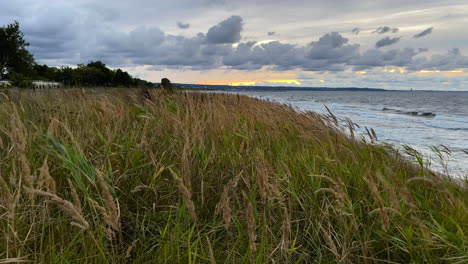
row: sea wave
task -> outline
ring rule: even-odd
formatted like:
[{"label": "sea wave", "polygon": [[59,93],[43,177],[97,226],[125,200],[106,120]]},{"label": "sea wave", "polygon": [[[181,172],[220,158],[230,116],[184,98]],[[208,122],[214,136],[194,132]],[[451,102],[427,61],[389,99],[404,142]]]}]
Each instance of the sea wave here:
[{"label": "sea wave", "polygon": [[408,111],[396,109],[384,107],[383,109],[382,107],[382,111],[386,111],[391,112],[397,114],[401,114],[414,116],[421,117],[427,117],[429,118],[434,117],[437,115],[431,112],[410,111]]}]

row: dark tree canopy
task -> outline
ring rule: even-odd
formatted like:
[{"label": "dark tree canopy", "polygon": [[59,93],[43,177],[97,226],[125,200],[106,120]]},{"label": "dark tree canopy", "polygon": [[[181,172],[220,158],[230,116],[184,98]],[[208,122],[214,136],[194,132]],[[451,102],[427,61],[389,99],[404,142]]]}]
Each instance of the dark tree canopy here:
[{"label": "dark tree canopy", "polygon": [[87,64],[78,64],[76,68],[72,68],[67,66],[59,68],[36,64],[32,54],[25,48],[30,45],[24,39],[24,35],[20,30],[19,24],[16,20],[15,22],[6,26],[0,28],[0,79],[9,79],[14,86],[21,87],[28,87],[32,85],[32,80],[52,81],[59,82],[66,86],[85,87],[153,87],[155,84],[140,79],[131,77],[128,73],[121,70],[122,69],[113,70],[109,68],[101,61],[92,61]]},{"label": "dark tree canopy", "polygon": [[0,28],[0,79],[6,78],[8,75],[13,73],[28,76],[33,72],[34,60],[33,55],[25,48],[30,45],[24,39],[24,35],[19,28],[19,24],[16,20],[15,22],[6,26]]}]

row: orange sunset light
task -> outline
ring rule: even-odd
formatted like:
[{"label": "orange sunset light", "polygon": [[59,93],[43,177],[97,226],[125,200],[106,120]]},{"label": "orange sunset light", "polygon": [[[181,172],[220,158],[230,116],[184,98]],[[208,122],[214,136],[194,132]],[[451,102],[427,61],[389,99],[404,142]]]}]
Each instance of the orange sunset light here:
[{"label": "orange sunset light", "polygon": [[275,83],[276,84],[288,84],[301,85],[301,82],[297,80],[293,79],[276,79],[272,80],[262,80],[242,81],[235,81],[215,82],[206,82],[202,84],[211,85],[224,85],[239,86],[243,86],[258,85]]}]

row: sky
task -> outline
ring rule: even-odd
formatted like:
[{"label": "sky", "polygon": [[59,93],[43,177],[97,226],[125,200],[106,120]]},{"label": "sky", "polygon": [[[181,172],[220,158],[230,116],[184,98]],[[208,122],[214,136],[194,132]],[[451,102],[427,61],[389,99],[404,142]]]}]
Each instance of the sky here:
[{"label": "sky", "polygon": [[142,79],[158,82],[165,77],[176,83],[335,87],[365,87],[395,89],[426,89],[468,91],[468,35],[465,30],[468,23],[468,2],[464,0],[271,0],[137,0],[130,1],[104,0],[97,1],[84,0],[0,0],[0,26],[18,21],[37,63],[53,66],[74,65],[99,60],[113,68],[121,68]]}]

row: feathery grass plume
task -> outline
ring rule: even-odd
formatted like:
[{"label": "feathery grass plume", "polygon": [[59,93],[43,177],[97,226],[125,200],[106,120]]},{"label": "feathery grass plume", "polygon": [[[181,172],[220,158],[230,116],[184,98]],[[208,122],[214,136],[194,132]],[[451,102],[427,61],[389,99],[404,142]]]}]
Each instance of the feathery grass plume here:
[{"label": "feathery grass plume", "polygon": [[337,118],[326,105],[324,105],[329,114],[333,121],[335,125],[335,126],[339,126],[339,123]]},{"label": "feathery grass plume", "polygon": [[377,203],[379,207],[379,212],[383,224],[384,230],[388,230],[388,229],[390,225],[390,221],[386,210],[384,210],[385,206],[382,197],[380,196],[378,188],[373,177],[369,171],[366,176],[367,182],[368,185],[371,192],[371,195],[373,198]]},{"label": "feathery grass plume", "polygon": [[392,213],[399,216],[402,216],[402,214],[397,210],[393,208],[389,207],[383,207],[381,208],[377,208],[369,212],[369,215],[374,215],[372,214],[378,213],[380,214],[382,210],[387,212]]},{"label": "feathery grass plume", "polygon": [[57,132],[58,127],[60,123],[56,118],[52,118],[47,129],[47,135],[50,136],[55,136]]},{"label": "feathery grass plume", "polygon": [[106,228],[103,229],[105,234],[107,238],[111,241],[114,239],[115,235],[115,231],[113,227],[112,228],[113,222],[106,209],[93,199],[89,199],[89,200],[94,208],[99,211],[102,216],[102,219],[106,225]]},{"label": "feathery grass plume", "polygon": [[26,191],[34,195],[41,196],[48,199],[53,203],[57,205],[61,210],[67,214],[75,221],[70,224],[80,228],[84,230],[89,230],[89,224],[81,213],[79,209],[75,207],[72,203],[52,193],[40,190],[35,189],[31,189],[27,187],[24,187]]},{"label": "feathery grass plume", "polygon": [[332,237],[328,231],[321,225],[320,226],[320,230],[321,230],[326,242],[328,246],[329,251],[335,256],[337,263],[340,263],[342,259],[342,257],[340,253],[339,254],[338,249],[335,244]]},{"label": "feathery grass plume", "polygon": [[264,203],[267,199],[267,192],[269,188],[268,177],[268,173],[263,157],[260,152],[261,151],[257,150],[257,154],[256,161],[257,168],[256,172],[257,176],[257,182],[259,189],[260,196],[262,200]]},{"label": "feathery grass plume", "polygon": [[354,137],[354,130],[355,132],[354,128],[353,123],[349,118],[346,118],[347,125],[349,130],[349,132],[352,138],[354,139],[355,135]]},{"label": "feathery grass plume", "polygon": [[133,250],[136,245],[136,244],[139,240],[137,239],[133,241],[131,245],[127,248],[125,256],[125,258],[130,258],[131,254]]},{"label": "feathery grass plume", "polygon": [[197,221],[197,217],[195,208],[194,204],[192,200],[192,195],[191,193],[185,185],[182,179],[170,168],[169,169],[174,179],[177,181],[180,193],[181,193],[184,200],[186,204],[186,206],[193,221]]},{"label": "feathery grass plume", "polygon": [[51,193],[56,194],[56,183],[52,176],[50,174],[47,160],[47,156],[44,160],[42,165],[39,169],[39,174],[37,186],[37,189],[41,189],[44,184],[46,188],[46,191]]},{"label": "feathery grass plume", "polygon": [[257,237],[256,232],[256,225],[254,213],[254,208],[253,210],[252,204],[244,192],[245,205],[246,207],[246,212],[245,212],[247,220],[247,225],[249,240],[249,247],[251,252],[254,253],[256,252],[256,241]]},{"label": "feathery grass plume", "polygon": [[389,199],[391,203],[393,208],[399,212],[401,210],[400,203],[400,202],[394,188],[380,173],[376,173],[376,176],[378,180],[385,188],[389,196]]},{"label": "feathery grass plume", "polygon": [[103,214],[105,223],[111,227],[113,231],[120,232],[120,215],[115,201],[101,172],[97,169],[95,170],[99,185],[101,188],[102,197],[106,208],[105,211],[107,213]]},{"label": "feathery grass plume", "polygon": [[370,131],[372,136],[375,141],[379,141],[378,140],[377,136],[373,128],[370,128]]},{"label": "feathery grass plume", "polygon": [[182,153],[181,157],[181,161],[183,172],[183,180],[184,184],[188,190],[192,190],[191,177],[191,169],[189,157],[189,153],[191,152],[190,139],[187,131],[184,128],[184,140]]},{"label": "feathery grass plume", "polygon": [[232,210],[230,204],[230,192],[234,192],[237,186],[239,180],[244,172],[240,172],[224,186],[222,196],[221,194],[220,200],[216,206],[216,207],[215,211],[218,215],[222,213],[223,217],[223,219],[226,230],[230,227],[232,220],[231,222],[231,218]]},{"label": "feathery grass plume", "polygon": [[70,191],[73,203],[75,207],[80,213],[81,215],[82,211],[82,207],[81,202],[78,196],[76,189],[73,184],[71,180],[68,178],[67,177],[67,181],[69,185],[70,189]]},{"label": "feathery grass plume", "polygon": [[412,196],[412,195],[407,186],[407,184],[402,184],[399,179],[395,179],[393,183],[397,186],[396,187],[397,193],[401,200],[402,201],[410,207],[410,208],[415,209],[417,208],[416,204]]},{"label": "feathery grass plume", "polygon": [[223,192],[221,196],[220,200],[216,206],[216,207],[215,211],[218,215],[222,213],[224,222],[225,229],[228,230],[231,224],[231,213],[232,211],[230,205],[230,199],[229,190],[228,186],[224,186]]},{"label": "feathery grass plume", "polygon": [[344,186],[342,182],[339,179],[335,180],[328,176],[322,175],[309,175],[312,177],[320,178],[325,180],[329,182],[333,185],[333,188],[322,188],[318,189],[315,193],[326,192],[332,193],[335,196],[337,204],[342,208],[344,208],[346,203],[346,193],[344,190]]},{"label": "feathery grass plume", "polygon": [[431,242],[432,240],[430,229],[427,227],[419,217],[413,214],[410,218],[414,223],[416,223],[420,230],[426,242]]},{"label": "feathery grass plume", "polygon": [[367,136],[368,134],[370,141],[371,139],[371,143],[374,143],[374,139],[373,136],[367,127],[365,127],[365,129],[367,133]]},{"label": "feathery grass plume", "polygon": [[0,197],[1,198],[0,203],[1,207],[4,207],[7,211],[7,215],[10,220],[14,218],[15,214],[16,202],[7,184],[3,178],[0,173],[0,189],[3,197]]},{"label": "feathery grass plume", "polygon": [[32,175],[31,176],[31,171],[29,162],[25,154],[24,153],[20,153],[20,157],[19,158],[22,176],[22,177],[24,180],[25,186],[29,187],[29,188],[33,187],[34,183],[34,179]]}]

